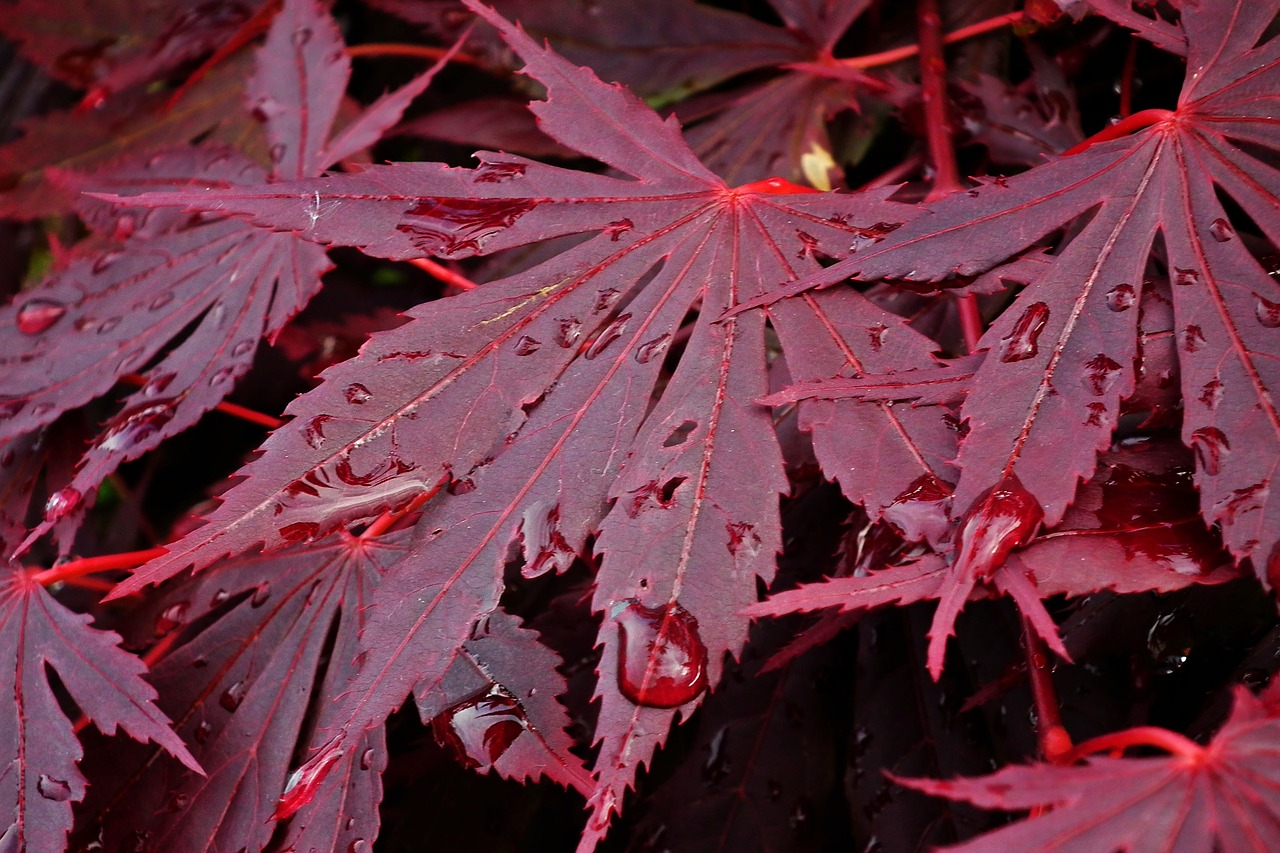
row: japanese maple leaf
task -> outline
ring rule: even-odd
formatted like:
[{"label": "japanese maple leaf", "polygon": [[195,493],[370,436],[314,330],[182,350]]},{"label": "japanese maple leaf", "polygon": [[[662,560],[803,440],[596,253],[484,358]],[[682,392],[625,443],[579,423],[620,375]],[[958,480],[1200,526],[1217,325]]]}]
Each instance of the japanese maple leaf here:
[{"label": "japanese maple leaf", "polygon": [[[861,0],[834,3],[809,0],[774,0],[771,5],[784,26],[771,26],[749,16],[687,0],[654,0],[642,4],[621,0],[603,0],[589,4],[551,4],[537,0],[503,0],[493,6],[508,19],[518,21],[532,36],[544,38],[567,59],[591,68],[603,80],[623,83],[656,107],[674,104],[693,150],[706,166],[732,185],[776,176],[828,189],[841,178],[826,124],[835,114],[858,107],[858,98],[895,88],[902,97],[908,88],[895,81],[884,81],[833,60],[833,47],[871,3]],[[375,5],[450,37],[461,10],[460,3],[377,0]],[[707,92],[748,72],[775,72],[763,79],[749,79],[726,91]],[[505,65],[509,58],[500,45],[486,45],[491,62]]]},{"label": "japanese maple leaf", "polygon": [[[412,684],[439,684],[480,618],[497,606],[504,564],[515,542],[527,575],[566,569],[598,530],[594,551],[602,556],[593,605],[602,614],[598,780],[587,846],[598,840],[640,765],[656,749],[679,709],[687,713],[746,637],[741,609],[754,600],[756,579],[772,576],[779,537],[775,496],[786,487],[770,414],[752,401],[766,389],[764,315],[718,324],[718,314],[770,281],[814,271],[824,247],[876,240],[910,212],[878,196],[823,196],[774,180],[732,189],[697,161],[672,122],[663,122],[628,93],[572,66],[484,9],[550,94],[532,108],[552,138],[631,177],[571,172],[516,157],[485,153],[477,169],[401,163],[341,176],[245,189],[151,195],[139,202],[243,214],[264,225],[386,257],[464,257],[576,233],[589,237],[530,270],[409,312],[412,322],[371,339],[357,359],[325,372],[323,385],[291,405],[292,424],[272,435],[203,528],[117,588],[121,593],[259,545],[275,549],[401,505],[448,478],[450,492],[428,505],[418,526],[421,536],[388,574],[372,605],[378,613],[361,638],[366,660],[348,697],[349,731],[376,724],[402,703]],[[933,345],[896,318],[852,292],[782,306],[771,318],[796,373],[810,377],[886,365],[891,357],[929,365]],[[860,465],[844,447],[847,469],[836,471],[846,489],[880,510],[922,476],[943,484],[950,434],[937,413],[903,417],[887,405],[868,409],[858,429],[878,442],[883,468]],[[820,441],[838,441],[841,408],[819,404],[809,424]]]},{"label": "japanese maple leaf", "polygon": [[1238,2],[1189,4],[1181,11],[1189,70],[1175,111],[1136,116],[1129,125],[1155,122],[1136,133],[937,202],[924,215],[829,270],[736,308],[736,312],[851,275],[935,282],[983,271],[1071,224],[1049,267],[1031,281],[981,339],[989,355],[977,372],[961,412],[971,428],[960,449],[955,504],[962,515],[991,489],[1015,476],[1041,507],[1048,527],[1059,522],[1079,480],[1092,473],[1097,452],[1108,445],[1122,400],[1134,391],[1138,304],[1152,264],[1169,270],[1183,405],[1182,439],[1197,455],[1196,478],[1205,519],[1222,527],[1225,542],[1238,559],[1251,559],[1260,576],[1273,578],[1280,552],[1280,410],[1277,406],[1280,369],[1280,287],[1250,251],[1253,229],[1274,245],[1280,238],[1277,171],[1264,159],[1277,149],[1273,115],[1280,92],[1280,39],[1264,39],[1275,5]]},{"label": "japanese maple leaf", "polygon": [[[1194,584],[1218,584],[1239,576],[1215,533],[1206,529],[1198,513],[1184,450],[1146,439],[1104,455],[1098,474],[1083,486],[1058,527],[1007,553],[989,576],[989,586],[1011,597],[1053,649],[1067,655],[1041,599],[1054,595],[1081,596],[1104,590],[1126,593],[1154,590],[1168,592]],[[975,588],[963,562],[948,563],[941,555],[931,554],[888,568],[865,564],[858,575],[835,578],[780,593],[748,609],[753,616],[779,616],[794,612],[827,611],[828,617],[813,628],[821,638],[851,624],[862,612],[885,605],[940,599],[931,627],[928,665],[935,678],[941,671],[946,640],[951,635],[956,615]]]},{"label": "japanese maple leaf", "polygon": [[[1272,851],[1280,847],[1280,762],[1276,762],[1280,727],[1275,707],[1236,687],[1234,710],[1209,744],[1203,747],[1172,732],[1157,730],[1161,743],[1173,753],[1167,757],[1129,758],[1095,757],[1080,766],[1033,765],[1009,767],[984,777],[948,780],[896,779],[914,789],[992,809],[1037,810],[1037,816],[945,849],[973,853],[980,851],[1058,851],[1110,853],[1120,849],[1137,853],[1176,850]],[[1127,733],[1121,732],[1098,739],[1123,745]]]},{"label": "japanese maple leaf", "polygon": [[68,610],[20,568],[12,567],[0,582],[0,630],[7,659],[0,671],[14,673],[3,685],[6,710],[0,720],[0,759],[6,769],[0,780],[0,805],[5,811],[7,829],[0,840],[8,850],[60,850],[72,823],[72,803],[84,798],[85,780],[76,766],[84,753],[49,675],[56,672],[57,682],[84,715],[106,734],[114,734],[118,726],[137,741],[154,741],[196,774],[201,772],[199,764],[168,725],[165,715],[154,705],[156,693],[141,677],[146,668],[136,657],[118,648],[119,636],[89,627],[90,618]]},{"label": "japanese maple leaf", "polygon": [[[266,232],[234,220],[125,208],[108,217],[90,207],[88,221],[130,236],[117,249],[87,251],[0,312],[0,446],[40,429],[64,412],[110,390],[122,375],[145,369],[146,384],[126,399],[124,406],[85,451],[71,483],[54,483],[42,524],[28,537],[28,543],[78,507],[121,462],[137,457],[193,423],[222,400],[251,364],[260,337],[274,335],[317,291],[328,260],[320,247],[289,235]],[[179,149],[80,183],[128,194],[158,186],[255,184],[318,173],[324,165],[369,146],[431,80],[431,71],[373,105],[332,140],[329,134],[350,72],[336,24],[314,1],[293,0],[279,14],[258,57],[258,68],[247,89],[255,111],[263,117],[273,169],[270,174],[237,152],[221,148]]]}]

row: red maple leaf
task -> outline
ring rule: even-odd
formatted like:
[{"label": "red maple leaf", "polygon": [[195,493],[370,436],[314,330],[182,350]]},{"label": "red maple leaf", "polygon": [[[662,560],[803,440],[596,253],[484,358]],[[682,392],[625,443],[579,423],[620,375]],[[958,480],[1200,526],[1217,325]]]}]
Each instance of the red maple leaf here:
[{"label": "red maple leaf", "polygon": [[[1273,17],[1272,5],[1238,2],[1189,5],[1182,9],[1188,72],[1176,110],[1137,114],[1107,133],[1112,137],[1138,126],[1140,131],[929,205],[927,213],[827,271],[734,308],[735,313],[850,276],[932,282],[982,272],[1067,227],[1047,268],[1033,279],[981,339],[990,355],[977,371],[961,412],[970,427],[956,463],[961,471],[955,494],[956,508],[970,511],[988,491],[1015,476],[1043,509],[1047,526],[1059,522],[1080,480],[1092,473],[1098,451],[1109,445],[1122,400],[1134,392],[1138,302],[1145,288],[1164,289],[1151,270],[1165,270],[1171,289],[1184,410],[1181,437],[1197,454],[1196,479],[1206,520],[1221,525],[1227,545],[1240,560],[1248,558],[1265,581],[1275,569],[1280,541],[1280,490],[1273,488],[1280,467],[1280,336],[1280,288],[1250,248],[1254,235],[1276,242],[1278,197],[1272,166],[1259,157],[1275,151],[1274,106],[1280,71],[1280,41],[1260,41]],[[1106,5],[1122,21],[1133,16],[1128,4]],[[1167,23],[1149,21],[1155,34],[1169,32]]]},{"label": "red maple leaf", "polygon": [[1007,851],[1097,853],[1187,850],[1271,851],[1280,846],[1280,764],[1275,753],[1280,724],[1274,704],[1258,700],[1244,688],[1236,688],[1234,711],[1209,744],[1202,746],[1171,731],[1146,729],[1107,735],[1080,746],[1090,751],[1153,743],[1171,751],[1171,756],[1140,758],[1093,757],[1081,766],[1032,765],[1008,767],[986,777],[950,780],[896,779],[910,788],[992,809],[1036,810],[1038,815],[946,849],[970,853]]}]

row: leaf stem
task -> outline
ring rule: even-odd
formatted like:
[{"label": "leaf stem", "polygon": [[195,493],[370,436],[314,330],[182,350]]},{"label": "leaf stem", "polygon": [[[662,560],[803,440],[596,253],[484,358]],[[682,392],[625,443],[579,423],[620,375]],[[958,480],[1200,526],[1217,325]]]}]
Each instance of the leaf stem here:
[{"label": "leaf stem", "polygon": [[1130,116],[1132,112],[1132,102],[1138,39],[1131,35],[1130,40],[1123,67],[1120,84],[1119,114],[1122,119]]},{"label": "leaf stem", "polygon": [[1037,718],[1036,730],[1040,751],[1045,760],[1053,764],[1072,763],[1064,759],[1072,753],[1072,741],[1061,719],[1060,707],[1049,663],[1050,652],[1045,643],[1028,619],[1023,616],[1023,644]]},{"label": "leaf stem", "polygon": [[[1019,11],[998,16],[963,27],[941,36],[941,43],[946,46],[1000,29],[1027,21],[1025,14]],[[835,60],[835,64],[858,70],[862,70],[892,64],[915,56],[923,50],[923,44],[906,46],[863,56]]]},{"label": "leaf stem", "polygon": [[477,285],[465,277],[438,263],[426,258],[418,258],[407,261],[412,265],[422,270],[443,283],[462,291],[467,291],[475,289]]},{"label": "leaf stem", "polygon": [[1127,136],[1137,131],[1168,120],[1176,116],[1173,111],[1158,108],[1139,111],[1107,127],[1064,152],[1063,156],[1071,156],[1082,152],[1099,143]]},{"label": "leaf stem", "polygon": [[[449,48],[401,43],[371,43],[361,45],[349,46],[346,51],[348,56],[352,58],[397,57],[416,58],[431,61],[438,61],[447,55]],[[477,67],[481,65],[480,60],[474,55],[459,51],[452,57],[452,61]]]},{"label": "leaf stem", "polygon": [[420,509],[436,495],[443,487],[447,479],[442,480],[432,488],[420,494],[405,506],[397,510],[384,512],[360,534],[359,539],[364,540],[370,540],[382,535],[403,518]]},{"label": "leaf stem", "polygon": [[151,560],[167,553],[167,549],[160,547],[148,549],[72,560],[34,574],[31,580],[44,586],[63,581],[68,581],[88,574],[110,570],[135,568]]},{"label": "leaf stem", "polygon": [[1093,738],[1077,745],[1064,756],[1061,764],[1073,763],[1085,757],[1102,752],[1117,751],[1143,746],[1154,747],[1190,761],[1198,761],[1204,756],[1205,748],[1183,735],[1167,729],[1151,726],[1142,726]]}]

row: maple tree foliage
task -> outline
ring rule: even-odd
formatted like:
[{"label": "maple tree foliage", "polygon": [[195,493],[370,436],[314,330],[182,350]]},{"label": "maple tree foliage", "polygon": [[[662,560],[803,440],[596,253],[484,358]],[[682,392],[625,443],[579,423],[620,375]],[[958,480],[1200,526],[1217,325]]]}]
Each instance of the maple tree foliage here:
[{"label": "maple tree foliage", "polygon": [[[787,0],[745,4],[411,0],[157,3],[113,0],[86,21],[39,0],[17,0],[1,23],[0,84],[37,87],[0,120],[0,237],[30,270],[5,274],[0,323],[0,601],[17,702],[6,724],[3,849],[418,850],[424,838],[459,849],[700,850],[921,849],[1272,849],[1280,811],[1274,799],[1277,637],[1277,357],[1276,4],[1246,2],[1025,4]],[[257,424],[242,441],[229,416]]]}]

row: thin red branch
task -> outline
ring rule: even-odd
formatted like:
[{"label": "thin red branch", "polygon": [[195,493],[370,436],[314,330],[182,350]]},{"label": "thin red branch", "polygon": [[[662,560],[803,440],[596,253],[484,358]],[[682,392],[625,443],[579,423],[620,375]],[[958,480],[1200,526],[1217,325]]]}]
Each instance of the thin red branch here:
[{"label": "thin red branch", "polygon": [[1156,748],[1191,761],[1198,761],[1203,757],[1205,748],[1181,734],[1160,727],[1144,726],[1095,737],[1076,746],[1063,757],[1062,764],[1074,763],[1085,757],[1103,752],[1118,751],[1144,746]]},{"label": "thin red branch", "polygon": [[1036,732],[1042,758],[1051,763],[1071,763],[1063,761],[1072,751],[1072,741],[1061,719],[1060,707],[1050,668],[1050,652],[1045,643],[1028,620],[1023,618],[1023,642],[1029,676],[1037,717]]},{"label": "thin red branch", "polygon": [[438,263],[426,258],[410,259],[408,263],[422,270],[443,283],[462,291],[474,290],[477,285],[465,277]]},{"label": "thin red branch", "polygon": [[1131,36],[1123,67],[1120,83],[1120,91],[1119,114],[1122,119],[1130,116],[1132,109],[1133,90],[1138,42],[1137,37]]},{"label": "thin red branch", "polygon": [[[447,55],[449,48],[401,43],[370,43],[347,47],[347,55],[352,58],[397,57],[416,58],[436,62]],[[452,61],[477,67],[481,66],[480,60],[474,55],[459,51],[452,57]]]},{"label": "thin red branch", "polygon": [[167,553],[166,548],[157,547],[151,549],[98,556],[69,561],[34,574],[32,578],[35,582],[45,586],[98,572],[120,569],[131,569]]},{"label": "thin red branch", "polygon": [[445,484],[446,480],[441,480],[436,486],[420,494],[404,507],[398,510],[385,512],[367,527],[359,537],[364,540],[373,539],[385,533],[403,518],[419,510],[437,494]]},{"label": "thin red branch", "polygon": [[[941,37],[942,45],[949,45],[1010,26],[1026,22],[1028,20],[1023,12],[1019,11],[998,16],[960,28]],[[911,45],[862,56],[835,60],[836,64],[859,70],[892,64],[915,56],[920,53],[923,45]]]},{"label": "thin red branch", "polygon": [[1064,157],[1080,153],[1099,143],[1127,136],[1137,131],[1171,119],[1175,116],[1174,112],[1159,108],[1144,110],[1129,116],[1102,130],[1064,152]]}]

